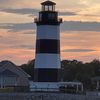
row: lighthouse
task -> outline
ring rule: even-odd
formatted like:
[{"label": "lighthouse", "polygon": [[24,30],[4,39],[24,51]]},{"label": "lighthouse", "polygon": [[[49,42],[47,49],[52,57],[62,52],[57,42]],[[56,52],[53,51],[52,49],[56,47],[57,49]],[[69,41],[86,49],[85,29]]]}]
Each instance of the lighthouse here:
[{"label": "lighthouse", "polygon": [[44,83],[56,83],[60,81],[61,80],[60,77],[60,73],[61,65],[60,60],[61,62],[60,57],[60,24],[62,23],[62,19],[60,18],[58,18],[58,13],[55,9],[56,2],[55,4],[54,2],[47,0],[49,1],[42,2],[41,4],[42,8],[41,6],[41,11],[39,13],[39,17],[34,20],[37,26],[36,44],[35,60],[34,75],[34,82],[41,83],[41,84]]}]

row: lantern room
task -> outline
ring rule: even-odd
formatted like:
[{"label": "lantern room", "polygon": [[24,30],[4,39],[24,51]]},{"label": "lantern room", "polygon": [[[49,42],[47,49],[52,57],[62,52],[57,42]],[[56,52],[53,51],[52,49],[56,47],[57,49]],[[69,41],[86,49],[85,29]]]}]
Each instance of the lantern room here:
[{"label": "lantern room", "polygon": [[48,0],[49,1],[46,1],[42,3],[41,2],[42,7],[42,11],[55,11],[55,7],[56,3],[53,2]]},{"label": "lantern room", "polygon": [[55,5],[57,4],[51,1],[47,0],[47,1],[41,3],[42,7],[41,11],[39,13],[39,17],[37,18],[35,18],[35,23],[38,25],[60,25],[58,24],[62,23],[62,19],[60,18],[58,18],[58,13],[59,12],[55,11]]}]

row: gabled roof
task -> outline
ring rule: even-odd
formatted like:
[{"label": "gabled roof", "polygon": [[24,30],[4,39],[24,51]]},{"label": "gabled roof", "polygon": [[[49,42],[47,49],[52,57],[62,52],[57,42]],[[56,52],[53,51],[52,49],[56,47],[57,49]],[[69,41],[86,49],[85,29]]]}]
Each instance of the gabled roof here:
[{"label": "gabled roof", "polygon": [[7,69],[7,70],[2,71],[4,72],[0,72],[0,75],[7,76],[18,77],[18,75],[11,71]]},{"label": "gabled roof", "polygon": [[[0,73],[2,73],[6,71],[7,70],[8,70],[13,73],[19,76],[24,77],[30,77],[30,75],[29,75],[20,68],[16,66],[16,65],[9,61],[3,61],[1,62],[0,63]],[[5,72],[5,74],[6,74],[6,73]]]},{"label": "gabled roof", "polygon": [[56,3],[48,0],[46,1],[41,3],[41,5],[56,5]]},{"label": "gabled roof", "polygon": [[0,67],[7,64],[11,64],[15,66],[17,66],[10,61],[6,60],[1,62],[0,63]]}]

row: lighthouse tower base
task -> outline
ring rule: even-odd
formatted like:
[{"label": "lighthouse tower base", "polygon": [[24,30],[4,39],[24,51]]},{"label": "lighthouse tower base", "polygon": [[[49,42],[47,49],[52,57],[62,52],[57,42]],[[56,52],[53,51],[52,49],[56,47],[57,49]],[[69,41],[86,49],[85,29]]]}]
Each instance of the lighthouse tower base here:
[{"label": "lighthouse tower base", "polygon": [[47,92],[45,91],[52,92],[59,92],[59,82],[30,82],[30,91],[39,92],[39,91],[42,92],[40,91]]},{"label": "lighthouse tower base", "polygon": [[80,82],[35,82],[31,81],[30,84],[30,91],[33,92],[43,92],[41,93],[46,92],[52,92],[50,93],[57,92],[55,93],[60,92],[72,93],[70,92],[75,93],[83,93],[84,89],[83,91],[83,84]]}]

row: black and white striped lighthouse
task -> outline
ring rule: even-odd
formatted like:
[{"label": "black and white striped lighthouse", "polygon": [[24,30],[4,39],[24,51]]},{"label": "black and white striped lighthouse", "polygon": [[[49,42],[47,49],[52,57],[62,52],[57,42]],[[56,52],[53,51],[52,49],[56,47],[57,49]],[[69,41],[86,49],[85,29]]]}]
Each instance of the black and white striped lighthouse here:
[{"label": "black and white striped lighthouse", "polygon": [[36,45],[36,51],[35,66],[34,81],[37,82],[59,82],[60,80],[60,71],[61,67],[60,60],[60,23],[62,23],[62,19],[60,18],[58,18],[58,13],[59,12],[55,11],[55,7],[56,3],[53,2],[48,0],[49,1],[46,1],[40,4],[42,5],[42,9],[39,13],[39,17],[37,18],[35,18],[35,22],[37,26],[37,30]]}]

